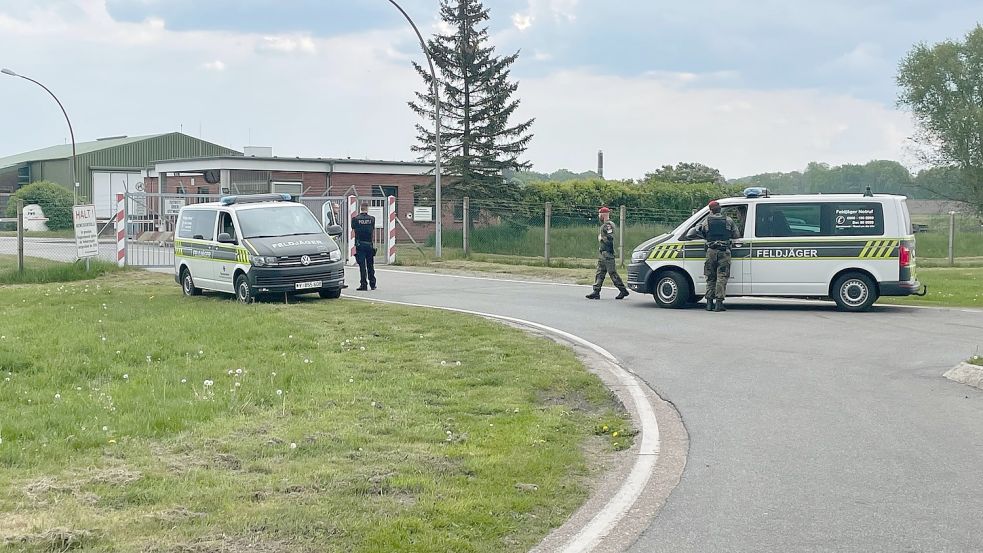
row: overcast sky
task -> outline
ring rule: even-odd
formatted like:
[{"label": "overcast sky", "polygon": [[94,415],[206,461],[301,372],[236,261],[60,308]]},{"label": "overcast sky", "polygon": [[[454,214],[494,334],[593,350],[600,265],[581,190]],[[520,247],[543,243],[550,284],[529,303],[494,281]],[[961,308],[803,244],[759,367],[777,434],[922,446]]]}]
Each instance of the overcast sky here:
[{"label": "overcast sky", "polygon": [[[695,160],[720,168],[729,179],[759,172],[801,170],[813,159],[839,165],[886,158],[915,163],[906,139],[912,132],[910,116],[895,109],[897,64],[914,43],[963,37],[981,18],[978,0],[484,0],[491,11],[490,34],[499,53],[522,52],[513,70],[523,117],[535,117],[534,139],[526,155],[538,171],[594,169],[597,150],[604,149],[606,177],[635,178],[664,164]],[[416,118],[405,104],[422,85],[409,62],[423,59],[413,32],[387,0],[0,0],[0,65],[44,82],[61,98],[73,121],[78,142],[113,135],[137,135],[179,130],[238,150],[247,144],[272,146],[276,155],[410,160]],[[0,81],[0,157],[67,141],[68,134],[57,106],[35,85],[5,76]],[[403,6],[427,34],[438,30],[437,0],[401,0]]]}]

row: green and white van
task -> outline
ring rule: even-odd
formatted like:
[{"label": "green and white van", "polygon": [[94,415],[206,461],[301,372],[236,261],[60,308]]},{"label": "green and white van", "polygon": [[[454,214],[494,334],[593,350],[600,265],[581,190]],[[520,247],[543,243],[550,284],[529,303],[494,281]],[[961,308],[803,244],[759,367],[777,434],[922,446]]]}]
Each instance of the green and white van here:
[{"label": "green and white van", "polygon": [[[731,274],[727,285],[726,296],[759,296],[817,298],[832,298],[840,308],[850,311],[865,311],[881,296],[925,295],[926,291],[915,278],[915,242],[905,196],[877,194],[769,195],[765,189],[748,188],[744,197],[720,199],[721,211],[733,219],[741,231],[741,238],[733,241]],[[706,244],[692,232],[710,214],[706,206],[669,233],[648,240],[634,250],[628,272],[628,287],[637,292],[652,294],[661,307],[679,308],[697,302],[707,289],[704,268]]]},{"label": "green and white van", "polygon": [[326,230],[306,206],[292,201],[290,194],[261,194],[246,196],[225,196],[218,202],[187,205],[180,209],[175,236],[175,280],[181,285],[185,296],[199,295],[203,289],[235,294],[239,302],[250,303],[260,293],[317,293],[323,298],[340,298],[345,276],[341,250],[329,233],[341,235],[341,228],[334,224]]}]

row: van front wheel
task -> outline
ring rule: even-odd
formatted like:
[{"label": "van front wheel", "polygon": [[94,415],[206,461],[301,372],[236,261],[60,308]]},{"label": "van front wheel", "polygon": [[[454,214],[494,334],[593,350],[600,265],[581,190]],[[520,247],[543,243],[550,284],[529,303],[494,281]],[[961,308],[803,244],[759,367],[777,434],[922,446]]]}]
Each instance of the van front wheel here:
[{"label": "van front wheel", "polygon": [[239,274],[235,280],[235,287],[236,297],[239,302],[246,304],[253,303],[254,299],[253,292],[245,274]]},{"label": "van front wheel", "polygon": [[677,271],[669,271],[660,275],[656,278],[653,296],[659,306],[665,308],[683,308],[690,301],[691,293],[689,282],[683,274]]},{"label": "van front wheel", "polygon": [[319,291],[319,296],[323,299],[336,299],[341,297],[341,288],[336,288],[334,289],[327,289]]},{"label": "van front wheel", "polygon": [[866,311],[878,298],[876,287],[869,277],[860,273],[849,273],[837,279],[832,288],[832,297],[840,309],[853,312]]}]

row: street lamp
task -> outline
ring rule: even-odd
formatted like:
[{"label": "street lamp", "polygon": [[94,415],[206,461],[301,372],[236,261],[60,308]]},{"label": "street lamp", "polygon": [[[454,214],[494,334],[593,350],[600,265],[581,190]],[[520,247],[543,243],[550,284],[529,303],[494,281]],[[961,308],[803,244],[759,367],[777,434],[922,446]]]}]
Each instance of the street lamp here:
[{"label": "street lamp", "polygon": [[407,13],[395,0],[388,1],[398,9],[410,24],[417,35],[428,62],[432,78],[435,107],[435,185],[436,189],[435,198],[435,218],[436,222],[435,235],[435,258],[441,258],[442,245],[441,234],[442,225],[441,212],[441,136],[440,132],[441,122],[439,92],[439,84],[433,62],[427,45],[416,25]]},{"label": "street lamp", "polygon": [[72,142],[72,151],[71,178],[73,186],[73,206],[79,202],[77,197],[79,185],[76,175],[76,146],[71,122],[65,109],[62,104],[51,90],[41,83],[23,75],[18,74],[7,68],[2,68],[0,73],[14,77],[18,77],[36,84],[45,90],[56,102],[65,116],[69,129]]}]

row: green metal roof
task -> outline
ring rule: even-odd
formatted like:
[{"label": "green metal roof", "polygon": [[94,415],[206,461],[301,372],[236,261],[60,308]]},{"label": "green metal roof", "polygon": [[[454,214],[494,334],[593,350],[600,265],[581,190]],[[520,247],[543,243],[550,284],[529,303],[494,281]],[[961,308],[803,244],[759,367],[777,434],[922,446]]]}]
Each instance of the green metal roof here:
[{"label": "green metal roof", "polygon": [[[72,154],[72,144],[64,144],[0,158],[0,168],[26,162],[53,160],[70,158]],[[78,156],[83,154],[163,136],[167,133],[129,137],[113,137],[87,142],[76,143],[76,152]]]}]

